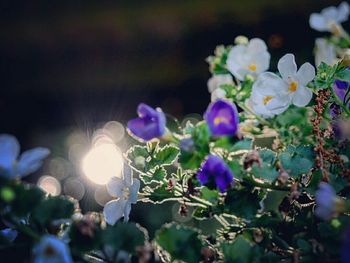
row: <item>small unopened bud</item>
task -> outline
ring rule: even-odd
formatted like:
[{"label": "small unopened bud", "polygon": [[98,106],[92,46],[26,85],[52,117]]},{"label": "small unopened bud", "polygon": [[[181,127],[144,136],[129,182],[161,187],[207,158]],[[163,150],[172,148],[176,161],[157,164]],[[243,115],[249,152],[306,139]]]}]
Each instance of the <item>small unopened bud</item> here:
[{"label": "small unopened bud", "polygon": [[277,179],[278,181],[279,182],[283,185],[285,185],[290,177],[288,173],[284,170],[283,170],[281,171],[280,172],[280,173]]},{"label": "small unopened bud", "polygon": [[174,178],[172,178],[168,180],[168,185],[166,189],[166,190],[171,191],[173,190],[176,184],[176,179]]},{"label": "small unopened bud", "polygon": [[254,229],[253,232],[253,237],[255,242],[258,243],[262,242],[262,241],[264,238],[263,233],[261,229]]},{"label": "small unopened bud", "polygon": [[250,152],[246,155],[246,156],[244,160],[243,165],[244,169],[247,169],[252,167],[254,163],[257,163],[259,167],[261,166],[261,162],[262,162],[259,155],[259,152],[255,150],[254,150]]},{"label": "small unopened bud", "polygon": [[133,160],[135,161],[135,165],[138,167],[142,167],[142,169],[145,165],[145,161],[146,161],[144,157],[142,156],[138,156]]},{"label": "small unopened bud", "polygon": [[203,258],[204,262],[213,262],[215,258],[215,253],[213,249],[209,247],[203,247],[201,250],[201,254]]},{"label": "small unopened bud", "polygon": [[1,199],[6,202],[10,202],[15,199],[15,193],[11,188],[7,187],[3,187],[1,190],[0,195],[1,195]]},{"label": "small unopened bud", "polygon": [[249,41],[248,38],[242,35],[238,36],[237,36],[234,41],[235,44],[240,45],[247,45]]},{"label": "small unopened bud", "polygon": [[349,67],[350,65],[350,54],[348,53],[346,53],[341,61],[341,65],[345,67]]},{"label": "small unopened bud", "polygon": [[179,209],[179,213],[181,216],[186,217],[188,214],[188,209],[186,205],[184,204],[182,204]]}]

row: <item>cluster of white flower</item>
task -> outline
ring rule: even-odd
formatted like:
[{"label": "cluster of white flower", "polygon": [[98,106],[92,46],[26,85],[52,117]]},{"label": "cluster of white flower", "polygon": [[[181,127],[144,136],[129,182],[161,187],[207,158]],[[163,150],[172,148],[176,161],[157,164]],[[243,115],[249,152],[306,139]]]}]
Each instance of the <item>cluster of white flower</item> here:
[{"label": "cluster of white flower", "polygon": [[[229,51],[226,63],[226,68],[238,81],[243,81],[249,77],[255,79],[250,96],[245,105],[252,109],[254,113],[264,118],[269,118],[282,113],[292,104],[298,107],[304,107],[312,100],[312,90],[306,86],[315,78],[315,68],[309,63],[304,63],[298,70],[293,54],[287,54],[280,59],[278,63],[278,67],[279,75],[268,71],[270,63],[270,55],[264,41],[255,37],[249,41],[240,41]],[[340,24],[348,19],[350,11],[349,3],[343,2],[337,7],[330,7],[323,9],[320,14],[314,13],[310,16],[310,25],[314,30],[331,32],[335,36],[340,36],[345,33]],[[315,58],[315,65],[318,66],[323,62],[332,65],[339,60],[337,56],[335,46],[327,39],[319,38],[316,41]],[[215,101],[226,97],[226,91],[222,89],[222,85],[227,84],[234,84],[231,74],[223,74],[221,75],[213,75],[208,82],[208,88],[211,95],[211,100]]]}]

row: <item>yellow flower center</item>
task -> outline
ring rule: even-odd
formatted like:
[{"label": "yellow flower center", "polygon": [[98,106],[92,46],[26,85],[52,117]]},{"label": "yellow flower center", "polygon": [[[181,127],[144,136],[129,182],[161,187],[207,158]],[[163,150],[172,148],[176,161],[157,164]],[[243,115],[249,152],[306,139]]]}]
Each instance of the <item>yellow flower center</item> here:
[{"label": "yellow flower center", "polygon": [[291,83],[290,81],[289,88],[289,92],[295,92],[296,91],[298,86],[298,82],[294,81],[292,81]]},{"label": "yellow flower center", "polygon": [[257,69],[257,65],[255,63],[251,63],[248,67],[248,68],[250,71],[254,71],[254,73]]},{"label": "yellow flower center", "polygon": [[273,99],[273,96],[268,95],[264,97],[263,99],[263,103],[265,106],[268,102],[269,103],[270,100]]},{"label": "yellow flower center", "polygon": [[229,122],[227,118],[221,117],[216,117],[214,120],[214,125],[216,125],[216,126],[222,123],[229,124]]}]

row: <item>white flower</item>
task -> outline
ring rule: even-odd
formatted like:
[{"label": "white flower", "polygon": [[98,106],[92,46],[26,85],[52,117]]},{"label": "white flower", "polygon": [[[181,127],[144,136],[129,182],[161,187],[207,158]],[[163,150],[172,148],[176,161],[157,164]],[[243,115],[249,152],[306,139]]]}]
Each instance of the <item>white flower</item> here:
[{"label": "white flower", "polygon": [[322,38],[317,38],[315,42],[315,63],[317,67],[323,62],[329,65],[334,65],[337,61],[335,46],[331,43],[329,43],[326,39]]},{"label": "white flower", "polygon": [[340,23],[345,22],[348,18],[350,11],[349,3],[343,2],[337,7],[333,7],[335,6],[328,7],[322,10],[321,13],[315,13],[311,14],[309,21],[310,27],[318,31],[324,32],[326,31],[331,32],[337,34],[339,34],[340,27]]},{"label": "white flower", "polygon": [[219,89],[221,85],[228,84],[233,84],[233,79],[231,75],[229,74],[221,74],[217,75],[213,75],[207,82],[208,90],[211,94],[214,90]]},{"label": "white flower", "polygon": [[285,85],[280,87],[283,88],[287,91],[290,98],[291,103],[299,107],[304,107],[309,103],[312,98],[312,90],[306,87],[308,83],[314,79],[315,75],[315,68],[309,63],[304,63],[297,71],[297,66],[295,62],[294,54],[287,54],[281,58],[278,63],[278,70],[281,75]]},{"label": "white flower", "polygon": [[233,47],[228,54],[227,65],[228,70],[239,80],[244,80],[247,74],[249,74],[255,77],[259,75],[259,74],[268,70],[270,62],[270,55],[267,50],[267,46],[263,40],[256,38],[249,40],[248,45],[244,45],[240,44]]},{"label": "white flower", "polygon": [[248,106],[252,108],[255,113],[265,118],[269,118],[281,113],[285,111],[289,107],[290,99],[285,89],[283,88],[285,84],[283,80],[275,74],[270,72],[266,72],[261,74],[260,74],[258,78],[254,84],[252,88],[252,93],[250,98],[248,102]]},{"label": "white flower", "polygon": [[105,219],[108,224],[113,225],[123,216],[125,222],[129,220],[129,216],[131,209],[131,204],[136,204],[137,200],[138,191],[140,187],[140,180],[132,178],[132,172],[129,166],[125,164],[124,173],[124,178],[122,179],[114,177],[108,182],[107,187],[108,193],[112,196],[117,198],[116,200],[112,200],[105,204],[103,211]]},{"label": "white flower", "polygon": [[225,90],[221,89],[222,88],[218,88],[214,90],[211,94],[211,101],[214,102],[218,100],[218,99],[222,99],[225,98],[226,94]]}]

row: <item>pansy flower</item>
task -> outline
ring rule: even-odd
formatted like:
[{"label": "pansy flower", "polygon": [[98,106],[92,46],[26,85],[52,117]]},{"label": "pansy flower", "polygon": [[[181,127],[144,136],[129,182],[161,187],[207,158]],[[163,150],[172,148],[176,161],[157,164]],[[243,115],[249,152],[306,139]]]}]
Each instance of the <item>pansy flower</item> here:
[{"label": "pansy flower", "polygon": [[239,128],[239,117],[237,109],[234,103],[230,102],[226,100],[218,100],[211,104],[210,104],[204,115],[204,118],[208,124],[210,132],[214,136],[232,136],[236,134]]},{"label": "pansy flower", "polygon": [[225,192],[230,186],[233,180],[233,173],[224,161],[224,160],[217,156],[209,155],[206,160],[202,165],[198,173],[197,172],[197,177],[202,186],[204,185],[211,189],[218,188],[221,192]]},{"label": "pansy flower", "polygon": [[337,7],[332,6],[324,9],[319,13],[315,13],[311,14],[309,21],[310,27],[318,31],[325,32],[331,32],[335,34],[339,34],[340,26],[341,23],[345,22],[348,18],[350,11],[349,3],[343,2]]},{"label": "pansy flower", "polygon": [[132,172],[129,166],[125,164],[124,168],[123,179],[117,177],[113,177],[107,184],[107,189],[109,194],[118,199],[112,200],[105,204],[103,211],[104,218],[108,224],[113,225],[122,217],[124,216],[124,220],[125,222],[129,220],[129,216],[131,209],[131,204],[135,204],[137,201],[138,191],[140,187],[140,182],[137,178],[132,178]]},{"label": "pansy flower", "polygon": [[228,55],[227,62],[227,69],[238,79],[243,81],[248,74],[255,77],[259,75],[259,74],[268,70],[270,62],[270,55],[268,51],[267,52],[267,47],[264,41],[258,38],[253,38],[255,39],[251,39],[247,45],[241,44],[234,46],[230,51]]},{"label": "pansy flower", "polygon": [[73,263],[69,249],[67,245],[63,241],[52,235],[46,235],[41,238],[40,242],[33,248],[33,256],[34,258],[33,263]]},{"label": "pansy flower", "polygon": [[161,137],[165,132],[166,119],[164,114],[159,108],[155,109],[143,103],[140,103],[137,109],[137,112],[139,117],[134,119],[130,120],[127,124],[128,129],[137,137],[142,139],[148,141],[154,138]]},{"label": "pansy flower", "polygon": [[48,149],[39,147],[24,152],[18,157],[20,151],[20,147],[18,141],[14,136],[6,134],[2,134],[0,137],[0,176],[9,179],[13,179],[22,177],[30,174],[38,170],[42,165],[44,159],[48,156],[50,152]]}]

